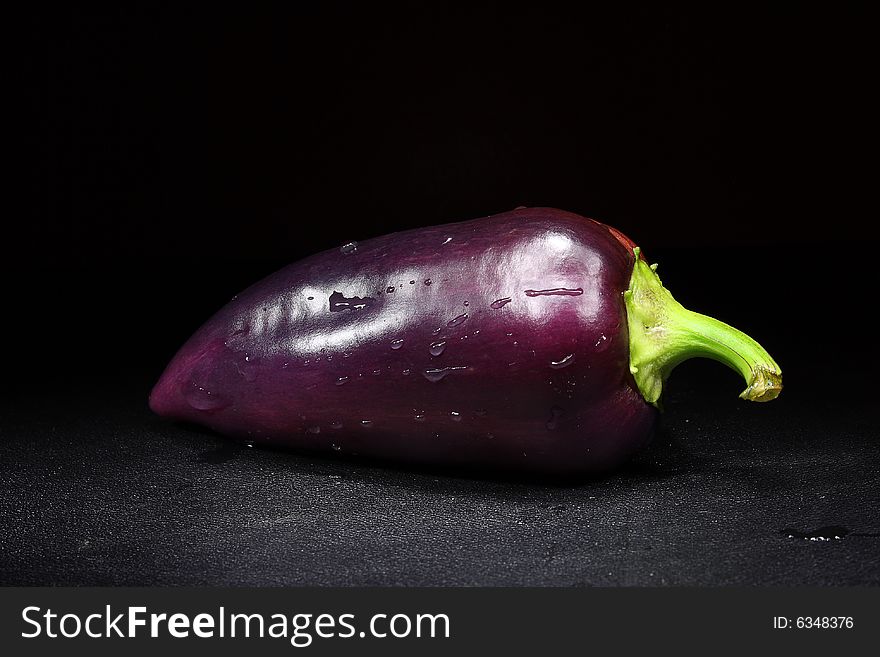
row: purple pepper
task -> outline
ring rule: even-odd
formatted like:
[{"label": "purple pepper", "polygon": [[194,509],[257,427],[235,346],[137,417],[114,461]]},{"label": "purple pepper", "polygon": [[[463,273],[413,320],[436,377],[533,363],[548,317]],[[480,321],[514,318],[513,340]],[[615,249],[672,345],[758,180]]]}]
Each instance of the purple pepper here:
[{"label": "purple pepper", "polygon": [[392,234],[314,255],[284,268],[241,293],[195,333],[167,367],[150,398],[151,409],[162,416],[201,424],[224,434],[273,445],[430,464],[479,466],[556,474],[594,472],[613,468],[649,441],[663,382],[677,363],[696,354],[715,358],[742,372],[749,385],[742,397],[761,401],[774,398],[781,388],[781,370],[755,341],[725,324],[683,309],[665,289],[629,239],[604,224],[553,208],[525,208],[485,218]]}]

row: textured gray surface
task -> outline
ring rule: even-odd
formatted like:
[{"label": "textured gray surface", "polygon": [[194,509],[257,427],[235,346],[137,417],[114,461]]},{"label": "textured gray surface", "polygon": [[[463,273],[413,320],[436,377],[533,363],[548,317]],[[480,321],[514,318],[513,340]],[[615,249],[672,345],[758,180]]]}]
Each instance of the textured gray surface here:
[{"label": "textured gray surface", "polygon": [[[242,446],[195,429],[168,424],[150,414],[145,405],[147,385],[94,386],[63,395],[27,395],[8,405],[0,420],[0,584],[142,585],[165,584],[289,585],[587,585],[880,584],[880,448],[867,401],[840,403],[789,391],[770,405],[747,404],[734,397],[740,382],[714,363],[702,362],[685,365],[673,380],[661,429],[652,446],[625,469],[598,480],[575,482],[526,482],[323,459]],[[822,541],[790,536],[824,527],[843,527],[825,534],[843,536]]]}]

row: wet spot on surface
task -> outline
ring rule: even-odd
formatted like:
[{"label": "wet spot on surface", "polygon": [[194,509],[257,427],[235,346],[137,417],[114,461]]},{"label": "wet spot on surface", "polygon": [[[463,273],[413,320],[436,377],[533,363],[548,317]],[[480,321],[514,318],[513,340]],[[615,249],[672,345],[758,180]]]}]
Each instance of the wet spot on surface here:
[{"label": "wet spot on surface", "polygon": [[534,290],[530,289],[524,291],[525,295],[529,297],[548,296],[578,296],[583,294],[583,288],[552,288],[550,289]]},{"label": "wet spot on surface", "polygon": [[346,297],[338,291],[334,291],[329,298],[329,308],[330,312],[338,312],[348,310],[360,310],[370,306],[375,300],[370,297],[359,297],[355,296],[350,298]]},{"label": "wet spot on surface", "polygon": [[789,539],[800,539],[815,542],[819,542],[839,540],[845,537],[851,533],[849,529],[844,526],[827,526],[805,531],[788,528],[782,531]]}]

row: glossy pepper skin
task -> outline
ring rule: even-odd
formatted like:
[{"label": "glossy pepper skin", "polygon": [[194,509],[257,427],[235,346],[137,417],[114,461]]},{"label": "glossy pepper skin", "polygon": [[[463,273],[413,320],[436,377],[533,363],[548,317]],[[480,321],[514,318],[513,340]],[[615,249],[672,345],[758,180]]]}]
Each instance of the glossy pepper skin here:
[{"label": "glossy pepper skin", "polygon": [[623,299],[635,262],[631,240],[605,225],[571,213],[549,208],[525,208],[479,219],[387,235],[317,254],[284,268],[241,293],[198,330],[173,359],[152,392],[149,405],[160,416],[202,424],[224,434],[273,445],[426,464],[462,465],[550,474],[590,473],[615,467],[648,441],[658,411],[642,397],[630,373],[626,310]]}]

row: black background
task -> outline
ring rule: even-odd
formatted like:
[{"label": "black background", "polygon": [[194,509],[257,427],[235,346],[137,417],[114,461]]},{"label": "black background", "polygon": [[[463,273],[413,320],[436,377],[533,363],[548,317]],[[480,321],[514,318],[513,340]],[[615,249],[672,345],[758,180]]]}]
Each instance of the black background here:
[{"label": "black background", "polygon": [[[406,6],[304,2],[283,9],[122,6],[100,11],[61,7],[21,16],[12,101],[23,117],[14,130],[25,142],[3,227],[5,374],[0,389],[4,531],[0,575],[6,583],[644,583],[880,583],[878,455],[871,401],[873,252],[876,241],[872,49],[867,16],[852,7],[789,7],[738,9],[609,8],[418,3]],[[240,289],[296,258],[355,239],[509,210],[518,205],[549,205],[577,212],[619,227],[660,261],[664,281],[685,305],[732,323],[764,343],[786,372],[786,392],[770,406],[739,403],[737,378],[713,363],[687,363],[672,378],[660,438],[623,472],[575,487],[372,466],[232,448],[215,436],[163,423],[145,409],[148,390],[174,352],[197,326]],[[842,525],[849,533],[839,541],[789,540],[786,528],[805,530]]]}]

